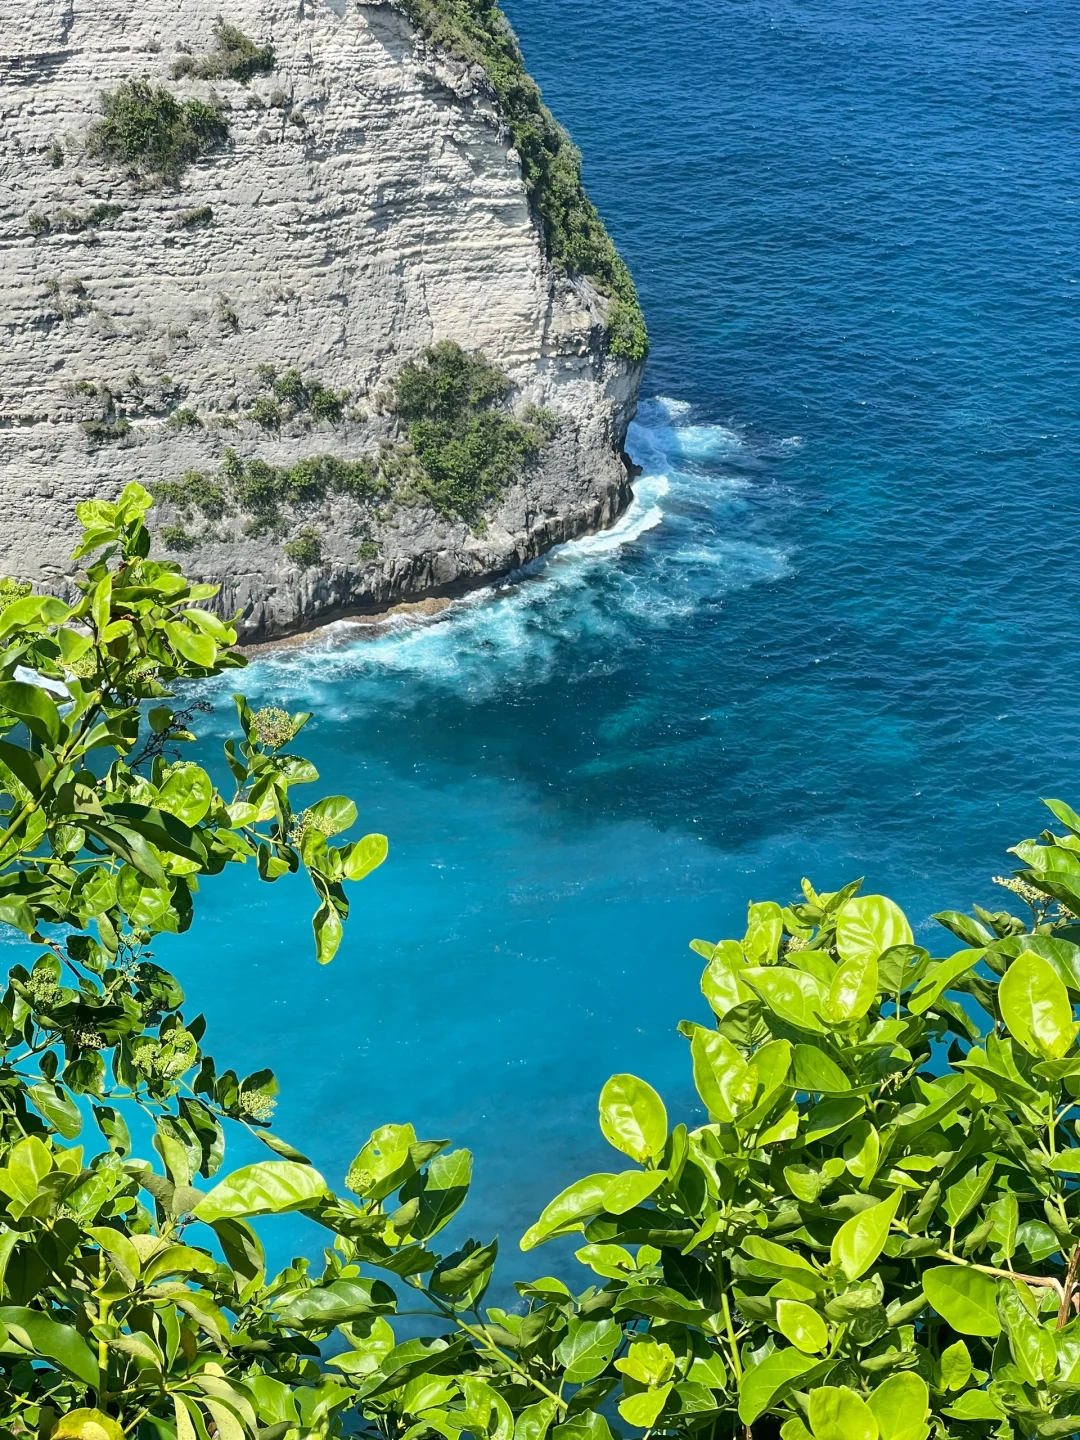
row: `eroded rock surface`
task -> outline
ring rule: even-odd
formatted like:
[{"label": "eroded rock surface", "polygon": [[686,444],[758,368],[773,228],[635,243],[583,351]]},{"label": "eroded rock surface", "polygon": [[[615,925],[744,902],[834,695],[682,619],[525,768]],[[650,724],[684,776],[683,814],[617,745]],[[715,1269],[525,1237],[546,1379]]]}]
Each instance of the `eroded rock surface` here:
[{"label": "eroded rock surface", "polygon": [[[4,571],[62,589],[75,528],[74,503],[94,495],[110,498],[131,478],[148,484],[218,467],[227,448],[280,465],[320,452],[357,459],[393,433],[378,400],[403,363],[440,338],[482,351],[515,382],[515,405],[539,404],[556,413],[559,430],[540,458],[489,515],[482,535],[418,503],[365,512],[341,495],[289,509],[290,533],[313,526],[324,539],[324,562],[302,569],[285,558],[282,534],[245,535],[242,515],[200,530],[198,547],[181,557],[188,571],[223,584],[222,608],[241,611],[247,639],[281,634],[334,614],[447,592],[517,566],[558,541],[611,522],[630,496],[620,450],[637,396],[641,368],[606,353],[605,303],[588,283],[553,273],[527,203],[518,162],[484,72],[430,51],[393,6],[345,0],[233,0],[226,18],[257,42],[273,44],[277,68],[248,83],[169,78],[179,54],[212,51],[218,0],[13,0],[0,35],[0,444],[4,458],[0,548]],[[176,187],[141,183],[88,157],[83,149],[103,92],[139,75],[167,85],[180,98],[212,99],[228,107],[228,145],[188,167]],[[336,425],[302,416],[273,432],[245,417],[261,389],[260,368],[293,369],[351,395],[344,418]],[[85,423],[112,417],[131,424],[121,438],[92,440]],[[193,410],[201,423],[176,429],[176,411]]]}]

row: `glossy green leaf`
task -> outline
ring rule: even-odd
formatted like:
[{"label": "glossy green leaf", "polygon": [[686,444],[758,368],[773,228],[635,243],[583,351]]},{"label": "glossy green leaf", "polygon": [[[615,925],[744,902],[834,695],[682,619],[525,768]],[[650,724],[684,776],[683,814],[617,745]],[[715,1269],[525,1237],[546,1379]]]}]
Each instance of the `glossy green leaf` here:
[{"label": "glossy green leaf", "polygon": [[818,1270],[798,1252],[760,1235],[750,1234],[743,1239],[741,1248],[746,1255],[769,1267],[769,1272],[783,1279],[793,1273],[798,1279],[802,1276],[809,1277],[807,1283],[812,1283],[815,1287],[821,1283]]},{"label": "glossy green leaf", "polygon": [[928,1430],[925,1422],[929,1409],[929,1392],[926,1382],[921,1375],[909,1370],[890,1375],[876,1388],[869,1398],[868,1403],[876,1421],[881,1440],[923,1440]]},{"label": "glossy green leaf", "polygon": [[775,962],[783,929],[782,912],[780,906],[773,902],[751,903],[748,908],[747,927],[741,948],[750,962],[756,965],[770,965]]},{"label": "glossy green leaf", "polygon": [[388,841],[386,836],[379,834],[370,834],[357,841],[346,849],[343,864],[343,874],[345,879],[353,882],[362,880],[384,862],[388,854]]},{"label": "glossy green leaf", "polygon": [[210,1223],[222,1219],[284,1213],[313,1206],[327,1191],[326,1182],[316,1169],[290,1161],[263,1161],[241,1168],[217,1185],[197,1204],[192,1212],[197,1219]]},{"label": "glossy green leaf", "polygon": [[312,920],[318,964],[327,964],[333,959],[340,945],[343,934],[342,921],[335,906],[328,899],[319,907]]},{"label": "glossy green leaf", "polygon": [[793,1050],[792,1081],[799,1090],[817,1094],[840,1094],[852,1090],[851,1081],[841,1068],[822,1050],[806,1044],[796,1044]]},{"label": "glossy green leaf", "polygon": [[55,1322],[39,1310],[16,1306],[2,1306],[0,1310],[0,1321],[14,1341],[28,1350],[51,1360],[68,1373],[86,1384],[96,1387],[98,1383],[98,1367],[96,1357],[78,1331],[71,1326]]},{"label": "glossy green leaf", "polygon": [[612,1433],[605,1418],[594,1410],[574,1412],[563,1424],[557,1426],[550,1432],[553,1440],[612,1440]]},{"label": "glossy green leaf", "polygon": [[876,997],[878,986],[878,968],[876,956],[866,953],[852,955],[839,966],[832,981],[824,1008],[824,1015],[827,1020],[837,1023],[842,1023],[860,1019],[868,1012]]},{"label": "glossy green leaf", "polygon": [[739,1383],[738,1415],[744,1425],[751,1425],[772,1405],[779,1402],[810,1371],[816,1368],[818,1362],[793,1347],[773,1351],[752,1368],[745,1370]]},{"label": "glossy green leaf", "polygon": [[970,1267],[945,1265],[929,1269],[923,1273],[923,1290],[931,1306],[954,1330],[963,1335],[995,1337],[1001,1332],[996,1303],[997,1287],[993,1279]]},{"label": "glossy green leaf", "polygon": [[767,967],[747,967],[741,978],[768,1006],[780,1019],[800,1029],[825,1034],[825,1028],[821,1016],[828,998],[829,990],[818,978],[804,971],[784,966]]},{"label": "glossy green leaf", "polygon": [[360,1278],[352,1280],[340,1280],[303,1291],[277,1312],[280,1323],[291,1328],[306,1330],[329,1330],[360,1317],[392,1312],[397,1306],[393,1290],[384,1281]]},{"label": "glossy green leaf", "polygon": [[575,1384],[585,1383],[594,1379],[606,1369],[623,1337],[622,1328],[612,1319],[593,1321],[576,1318],[571,1321],[564,1337],[556,1349],[555,1355],[565,1368],[565,1380]]},{"label": "glossy green leaf", "polygon": [[913,943],[913,936],[905,915],[894,902],[882,895],[855,896],[843,904],[838,913],[836,923],[836,946],[842,960],[869,959],[876,961],[883,952],[894,946]]},{"label": "glossy green leaf", "polygon": [[878,1427],[874,1413],[863,1399],[847,1386],[826,1386],[811,1389],[809,1400],[809,1425],[815,1440],[878,1440]]},{"label": "glossy green leaf", "polygon": [[609,1172],[586,1177],[569,1186],[547,1205],[536,1223],[525,1232],[519,1243],[521,1250],[527,1251],[557,1234],[582,1230],[585,1220],[601,1213],[604,1207],[604,1196],[608,1186],[616,1177]]},{"label": "glossy green leaf", "polygon": [[942,1388],[948,1390],[960,1390],[966,1386],[972,1374],[973,1362],[967,1346],[963,1340],[958,1340],[942,1351],[939,1362]]},{"label": "glossy green leaf", "polygon": [[628,1171],[615,1176],[604,1191],[604,1209],[611,1214],[623,1214],[640,1204],[657,1190],[667,1177],[664,1171]]},{"label": "glossy green leaf", "polygon": [[983,956],[983,949],[970,949],[961,951],[940,962],[929,971],[917,986],[908,1001],[908,1008],[914,1014],[922,1014],[944,994],[961,976],[966,975]]},{"label": "glossy green leaf", "polygon": [[1066,987],[1051,964],[1033,953],[1024,951],[1008,968],[998,987],[998,1001],[1002,1016],[1012,1035],[1030,1053],[1044,1060],[1060,1059],[1069,1048],[1080,1026],[1073,1021],[1071,1005]]},{"label": "glossy green leaf", "polygon": [[612,1146],[641,1164],[661,1153],[667,1140],[667,1114],[661,1098],[651,1086],[633,1075],[622,1074],[611,1077],[602,1089],[599,1102],[601,1132]]},{"label": "glossy green leaf", "polygon": [[57,1422],[52,1434],[55,1440],[124,1440],[124,1429],[115,1419],[99,1409],[91,1408],[81,1408],[67,1412]]},{"label": "glossy green leaf", "polygon": [[897,1189],[885,1200],[859,1212],[843,1224],[833,1238],[831,1249],[831,1261],[841,1268],[848,1280],[854,1280],[866,1272],[880,1254],[889,1235],[891,1223],[898,1209],[903,1193]]},{"label": "glossy green leaf", "polygon": [[558,1412],[558,1407],[553,1399],[546,1397],[527,1407],[516,1417],[514,1432],[514,1440],[545,1440],[548,1431]]},{"label": "glossy green leaf", "polygon": [[0,711],[4,711],[20,720],[35,737],[47,745],[55,745],[59,738],[62,723],[57,705],[44,688],[24,682],[12,680],[0,682]]},{"label": "glossy green leaf", "polygon": [[944,1415],[950,1418],[967,1421],[998,1421],[1006,1419],[1006,1411],[990,1392],[973,1388],[963,1394],[943,1411]]},{"label": "glossy green leaf", "polygon": [[739,975],[746,966],[741,947],[735,941],[725,941],[712,948],[712,955],[701,977],[701,990],[714,1013],[721,1018],[737,1006],[751,998],[752,993],[742,982]]},{"label": "glossy green leaf", "polygon": [[779,1299],[776,1308],[777,1324],[781,1334],[801,1351],[810,1354],[819,1353],[827,1348],[829,1341],[828,1329],[823,1318],[809,1305],[794,1299]]},{"label": "glossy green leaf", "polygon": [[173,770],[159,790],[157,804],[159,808],[174,815],[188,825],[197,825],[206,815],[210,807],[213,791],[210,778],[202,768],[193,764],[182,764]]},{"label": "glossy green leaf", "polygon": [[37,1110],[56,1130],[65,1139],[74,1139],[80,1133],[82,1126],[82,1112],[68,1093],[59,1085],[45,1080],[28,1087],[27,1095]]},{"label": "glossy green leaf", "polygon": [[981,1200],[992,1178],[996,1163],[996,1157],[992,1156],[980,1166],[974,1167],[959,1179],[948,1185],[945,1193],[944,1212],[949,1225],[954,1228],[960,1224]]},{"label": "glossy green leaf", "polygon": [[694,1030],[691,1042],[691,1051],[694,1080],[698,1093],[710,1114],[723,1121],[729,1122],[752,1106],[757,1087],[756,1073],[725,1035],[699,1027]]},{"label": "glossy green leaf", "polygon": [[308,823],[326,837],[333,836],[351,827],[356,821],[358,812],[355,803],[346,796],[329,796],[321,800],[309,808],[306,813]]},{"label": "glossy green leaf", "polygon": [[673,1381],[668,1381],[655,1389],[647,1390],[623,1398],[618,1405],[619,1413],[628,1424],[648,1430],[655,1425],[673,1388]]},{"label": "glossy green leaf", "polygon": [[213,640],[182,622],[167,622],[163,628],[176,654],[201,669],[210,669],[214,664],[218,648]]}]

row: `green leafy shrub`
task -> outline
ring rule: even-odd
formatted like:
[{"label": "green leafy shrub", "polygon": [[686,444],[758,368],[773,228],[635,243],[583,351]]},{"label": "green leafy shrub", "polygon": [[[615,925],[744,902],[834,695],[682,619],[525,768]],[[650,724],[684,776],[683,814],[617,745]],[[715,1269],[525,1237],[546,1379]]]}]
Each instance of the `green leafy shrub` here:
[{"label": "green leafy shrub", "polygon": [[498,502],[525,465],[536,459],[550,435],[547,428],[551,417],[545,413],[543,425],[534,419],[527,424],[491,407],[511,389],[508,378],[480,354],[465,352],[455,342],[443,341],[425,351],[422,361],[405,364],[394,384],[391,409],[406,423],[408,439],[417,467],[412,488],[444,516],[476,523],[486,507]]},{"label": "green leafy shrub", "polygon": [[312,527],[305,527],[282,547],[285,555],[300,568],[308,568],[320,565],[324,555],[322,536]]},{"label": "green leafy shrub", "polygon": [[202,428],[202,421],[195,410],[185,407],[181,407],[171,412],[165,423],[170,429],[177,430]]},{"label": "green leafy shrub", "polygon": [[158,482],[152,487],[155,500],[168,505],[187,520],[196,509],[210,520],[220,519],[234,507],[252,516],[249,534],[283,530],[285,522],[282,511],[289,506],[321,502],[331,493],[346,495],[361,503],[385,496],[388,487],[370,460],[351,461],[325,454],[305,457],[290,466],[276,466],[257,458],[244,461],[231,447],[226,451],[217,477],[189,469],[181,479]]},{"label": "green leafy shrub", "polygon": [[[949,956],[919,946],[900,907],[853,884],[826,895],[805,882],[799,902],[751,904],[741,939],[697,942],[707,1023],[682,1022],[702,1123],[672,1123],[660,1094],[636,1075],[614,1075],[600,1092],[599,1125],[621,1168],[578,1180],[550,1203],[519,1243],[524,1250],[574,1234],[591,1282],[577,1295],[557,1276],[519,1282],[513,1310],[484,1305],[499,1246],[470,1239],[447,1252],[441,1235],[468,1197],[473,1157],[400,1123],[379,1126],[354,1158],[339,1196],[308,1158],[271,1129],[278,1084],[271,1070],[220,1070],[176,978],[153,960],[155,937],[189,929],[201,887],[249,860],[268,883],[305,869],[314,889],[316,958],[334,957],[349,909],[344,884],[366,877],[388,853],[382,835],[332,844],[357,821],[356,805],[338,795],[298,809],[294,789],[319,777],[291,745],[309,717],[236,701],[241,734],[224,746],[232,787],[224,795],[201,765],[170,758],[200,707],[171,708],[173,686],[242,665],[232,629],[203,607],[215,592],[148,558],[147,492],[130,485],[117,504],[86,502],[74,605],[0,583],[0,919],[25,939],[0,1002],[0,1255],[3,1265],[0,1421],[11,1436],[50,1433],[62,1440],[225,1439],[612,1440],[609,1414],[633,1430],[685,1440],[1015,1440],[1053,1440],[1077,1433],[1080,1239],[1080,1065],[1075,1008],[1080,992],[1080,815],[1050,800],[1056,828],[1014,847],[1021,869],[1002,882],[1029,910],[938,914]],[[321,1258],[269,1273],[260,1231],[278,1215],[298,1211],[333,1238]],[[223,1173],[228,1128],[237,1124],[272,1157]],[[128,1116],[153,1133],[153,1160],[141,1159]]]},{"label": "green leafy shrub", "polygon": [[198,539],[189,533],[182,524],[163,525],[159,532],[163,546],[167,549],[178,553],[191,551],[198,547]]},{"label": "green leafy shrub", "polygon": [[275,52],[271,46],[259,46],[236,27],[219,20],[215,28],[215,51],[197,61],[190,55],[182,55],[172,66],[172,78],[181,78],[194,75],[206,79],[229,79],[244,83],[249,82],[255,75],[272,71],[276,64]]},{"label": "green leafy shrub", "polygon": [[48,157],[50,166],[55,169],[63,166],[65,159],[65,152],[62,143],[58,141],[53,141],[49,148]]},{"label": "green leafy shrub", "polygon": [[403,6],[417,28],[437,45],[465,61],[482,66],[488,74],[520,157],[527,197],[543,226],[547,252],[554,266],[569,273],[588,276],[612,301],[609,319],[610,351],[633,361],[643,360],[648,352],[648,335],[632,278],[581,182],[581,155],[543,102],[539,88],[527,73],[515,34],[494,0],[403,0]]},{"label": "green leafy shrub", "polygon": [[805,880],[800,904],[752,904],[742,939],[692,943],[708,964],[701,981],[712,1023],[682,1022],[706,1124],[671,1129],[660,1095],[632,1074],[612,1077],[600,1096],[600,1126],[607,1140],[640,1168],[581,1179],[555,1198],[520,1242],[525,1250],[559,1235],[584,1232],[578,1258],[600,1277],[630,1343],[621,1372],[620,1415],[630,1424],[665,1433],[689,1434],[710,1414],[721,1434],[761,1425],[788,1440],[924,1440],[929,1435],[1066,1436],[1079,1424],[1073,1382],[1080,1258],[1080,1057],[1074,1006],[1080,994],[1080,817],[1058,800],[1047,804],[1066,832],[1015,846],[1023,871],[1000,882],[1030,905],[1027,920],[1006,911],[944,912],[935,917],[963,948],[941,959],[916,943],[903,912],[887,897],[859,895],[860,881],[821,895]]},{"label": "green leafy shrub", "polygon": [[175,183],[187,166],[224,143],[229,132],[220,108],[199,100],[178,101],[168,90],[143,79],[126,80],[115,90],[102,96],[103,118],[92,127],[87,142],[87,154],[108,164]]},{"label": "green leafy shrub", "polygon": [[27,224],[30,231],[34,236],[38,236],[49,233],[50,229],[50,225],[47,217],[40,212],[31,212],[27,218]]},{"label": "green leafy shrub", "polygon": [[265,373],[262,378],[270,385],[274,396],[285,407],[290,416],[306,412],[315,420],[326,420],[336,424],[341,420],[344,406],[349,398],[349,391],[336,392],[316,380],[303,378],[295,367],[278,376],[270,367],[259,367]]},{"label": "green leafy shrub", "polygon": [[267,429],[276,429],[280,427],[281,421],[281,412],[275,400],[269,396],[260,396],[255,401],[249,413],[249,418]]},{"label": "green leafy shrub", "polygon": [[109,417],[100,419],[82,422],[82,428],[88,439],[95,444],[107,444],[121,440],[129,434],[131,426],[127,419],[120,417]]},{"label": "green leafy shrub", "polygon": [[180,480],[162,481],[155,484],[152,492],[157,502],[169,504],[186,519],[190,518],[195,509],[212,521],[221,519],[229,510],[229,496],[221,481],[195,470],[187,470]]}]

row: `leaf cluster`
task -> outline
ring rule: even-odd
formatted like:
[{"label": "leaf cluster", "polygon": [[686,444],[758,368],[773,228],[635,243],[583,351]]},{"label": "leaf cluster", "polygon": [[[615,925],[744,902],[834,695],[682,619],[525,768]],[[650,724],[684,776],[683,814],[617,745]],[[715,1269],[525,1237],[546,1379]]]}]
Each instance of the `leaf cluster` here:
[{"label": "leaf cluster", "polygon": [[[334,795],[297,810],[290,792],[318,775],[291,746],[309,717],[236,701],[241,736],[224,747],[235,790],[226,797],[200,765],[168,758],[199,706],[170,707],[169,687],[235,667],[232,628],[202,606],[213,591],[148,558],[147,492],[130,485],[118,502],[81,505],[85,570],[74,605],[0,585],[0,917],[36,947],[32,960],[12,966],[0,1005],[0,1430],[72,1440],[327,1440],[360,1435],[383,1440],[612,1440],[611,1424],[683,1438],[782,1434],[783,1440],[980,1440],[1073,1435],[1080,1426],[1080,1056],[1074,1012],[1080,989],[1080,816],[1059,801],[1046,802],[1061,827],[1014,847],[1022,868],[1004,885],[1027,900],[1031,913],[942,911],[942,954],[918,944],[900,908],[859,886],[750,906],[742,938],[694,943],[709,1020],[682,1023],[703,1123],[672,1123],[662,1098],[643,1078],[616,1074],[600,1092],[599,1124],[621,1167],[581,1178],[552,1200],[520,1241],[524,1251],[573,1234],[590,1282],[577,1294],[558,1276],[519,1282],[515,1307],[484,1305],[498,1255],[497,1240],[444,1241],[471,1185],[472,1156],[398,1122],[376,1128],[337,1190],[270,1126],[278,1084],[268,1068],[242,1078],[205,1052],[205,1020],[188,1014],[182,986],[153,959],[154,936],[189,928],[200,881],[252,859],[265,882],[305,869],[316,893],[315,947],[324,962],[337,950],[348,909],[344,886],[382,863],[383,836],[333,844],[357,819],[353,803]],[[298,1211],[328,1233],[321,1265],[302,1258],[270,1275],[258,1222]],[[274,1157],[223,1171],[228,1126],[243,1125]],[[400,1337],[393,1318],[420,1315],[433,1333]],[[137,1157],[133,1137],[151,1131],[154,1160]]]},{"label": "leaf cluster", "polygon": [[[916,943],[903,912],[886,897],[859,895],[859,881],[834,894],[817,894],[806,881],[800,904],[751,904],[742,940],[692,943],[707,963],[701,982],[713,1023],[684,1022],[695,1087],[709,1120],[703,1126],[671,1128],[660,1096],[634,1075],[614,1076],[599,1099],[605,1138],[639,1168],[585,1177],[554,1198],[520,1243],[525,1250],[561,1234],[585,1233],[578,1257],[617,1290],[612,1307],[644,1363],[635,1371],[622,1362],[620,1415],[631,1424],[675,1434],[779,1425],[784,1440],[926,1440],[926,1436],[1065,1436],[1080,1426],[1080,1300],[1076,1285],[1080,1251],[1080,1065],[1073,1008],[1080,991],[1080,817],[1057,801],[1047,803],[1069,831],[1015,846],[1037,924],[1009,914],[943,912],[937,919],[964,947],[940,958]],[[654,1268],[641,1277],[642,1254]]]}]

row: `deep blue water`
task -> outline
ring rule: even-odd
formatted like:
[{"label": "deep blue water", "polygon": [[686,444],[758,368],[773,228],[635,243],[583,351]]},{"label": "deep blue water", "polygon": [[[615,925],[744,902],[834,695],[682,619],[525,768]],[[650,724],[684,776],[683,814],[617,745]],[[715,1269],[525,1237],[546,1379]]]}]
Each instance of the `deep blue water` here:
[{"label": "deep blue water", "polygon": [[[1077,171],[1080,142],[1080,28],[1066,3],[698,0],[509,0],[530,66],[585,154],[587,181],[636,275],[655,344],[631,449],[645,469],[634,508],[613,534],[570,547],[515,587],[471,599],[438,623],[257,663],[243,679],[253,698],[318,710],[307,737],[328,788],[358,798],[363,826],[391,836],[391,860],[361,888],[339,959],[321,971],[310,956],[307,899],[297,887],[245,885],[238,906],[207,885],[203,915],[176,961],[211,1018],[219,1058],[249,1069],[273,1060],[284,1084],[278,1125],[336,1178],[376,1123],[410,1118],[424,1135],[448,1135],[476,1150],[475,1233],[499,1231],[507,1248],[569,1177],[610,1165],[595,1124],[595,1093],[612,1070],[631,1069],[653,1081],[680,1115],[694,1104],[678,1019],[702,1013],[690,937],[740,935],[747,899],[791,897],[803,873],[830,889],[859,874],[900,901],[924,936],[934,909],[1009,899],[988,878],[1009,868],[1005,847],[1041,828],[1040,794],[1079,799],[1080,569],[1072,558],[1080,512]],[[544,1252],[506,1264],[517,1275],[552,1264]],[[282,1242],[312,1243],[283,1221]]]}]

